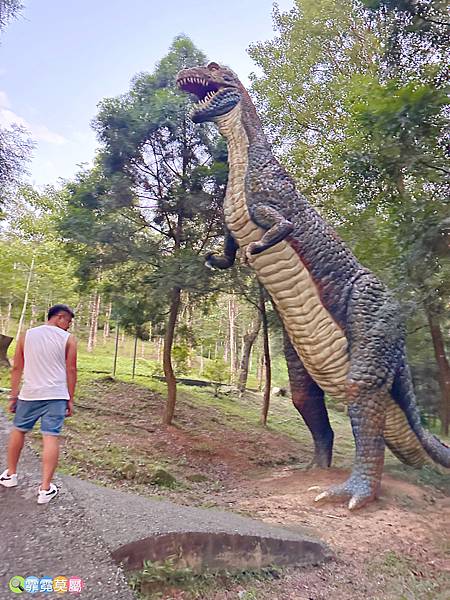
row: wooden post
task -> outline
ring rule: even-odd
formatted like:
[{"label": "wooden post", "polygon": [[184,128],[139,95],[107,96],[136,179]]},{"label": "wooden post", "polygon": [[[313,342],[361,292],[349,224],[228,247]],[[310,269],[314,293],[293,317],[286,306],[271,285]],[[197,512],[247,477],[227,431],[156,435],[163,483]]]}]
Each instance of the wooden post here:
[{"label": "wooden post", "polygon": [[138,336],[136,330],[135,337],[134,349],[133,358],[132,377],[133,380],[135,377],[136,358],[137,348]]},{"label": "wooden post", "polygon": [[30,268],[28,273],[26,286],[22,308],[21,315],[20,315],[18,327],[16,335],[16,340],[18,340],[21,333],[25,317],[27,306],[30,288],[34,268],[35,260],[35,256],[36,252],[34,250],[32,257]]},{"label": "wooden post", "polygon": [[265,426],[267,423],[267,419],[270,401],[271,379],[271,368],[270,351],[267,316],[265,308],[264,288],[259,283],[260,301],[260,307],[262,322],[264,349],[265,380],[263,399],[263,405],[261,415],[261,423]]},{"label": "wooden post", "polygon": [[117,358],[118,353],[119,335],[119,323],[117,320],[116,324],[116,328],[115,345],[114,364],[113,365],[113,376],[114,378],[116,374]]}]

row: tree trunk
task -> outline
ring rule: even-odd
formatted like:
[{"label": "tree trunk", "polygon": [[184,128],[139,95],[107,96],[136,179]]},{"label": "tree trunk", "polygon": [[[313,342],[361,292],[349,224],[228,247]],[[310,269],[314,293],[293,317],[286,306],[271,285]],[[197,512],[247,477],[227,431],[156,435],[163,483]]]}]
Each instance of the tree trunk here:
[{"label": "tree trunk", "polygon": [[37,312],[38,312],[37,309],[35,301],[35,299],[33,299],[31,306],[31,315],[30,319],[29,328],[32,328],[36,322]]},{"label": "tree trunk", "polygon": [[265,426],[267,423],[267,419],[270,401],[271,379],[271,364],[270,351],[268,327],[267,316],[265,308],[264,288],[260,285],[260,307],[262,324],[263,334],[264,360],[265,372],[265,379],[262,410],[261,415],[261,423]]},{"label": "tree trunk", "polygon": [[251,351],[254,343],[258,335],[261,325],[261,313],[258,309],[255,319],[253,320],[252,327],[243,337],[243,348],[239,376],[238,389],[241,394],[245,391],[248,375]]},{"label": "tree trunk", "polygon": [[100,295],[96,289],[93,295],[92,301],[90,304],[91,308],[89,318],[89,333],[87,345],[87,351],[92,352],[95,347],[97,339],[98,320],[100,309],[100,303],[101,299]]},{"label": "tree trunk", "polygon": [[113,377],[115,377],[116,373],[117,364],[119,340],[119,322],[116,322],[116,326],[115,347],[114,357],[113,368]]},{"label": "tree trunk", "polygon": [[7,350],[13,339],[12,337],[0,334],[0,367],[3,366],[9,368],[10,364],[9,360],[7,356]]},{"label": "tree trunk", "polygon": [[[81,318],[81,314],[83,306],[83,304],[80,300],[76,306],[74,310],[75,314],[75,318],[72,325],[73,329],[73,334],[78,335],[80,327]],[[46,320],[47,318],[47,310],[45,317]]]},{"label": "tree trunk", "polygon": [[16,335],[16,340],[18,340],[22,329],[25,317],[27,306],[29,294],[30,287],[33,273],[35,260],[35,253],[33,253],[30,267],[28,275],[27,280],[24,298],[23,304]]},{"label": "tree trunk", "polygon": [[171,425],[175,409],[176,397],[176,382],[171,359],[171,354],[180,302],[181,293],[180,288],[174,287],[171,292],[171,299],[169,316],[164,341],[163,364],[164,372],[166,380],[168,393],[166,406],[163,417],[163,425]]},{"label": "tree trunk", "polygon": [[234,376],[236,369],[236,360],[237,356],[236,351],[236,316],[237,312],[236,301],[234,295],[230,295],[228,299],[228,330],[229,352],[230,376],[230,381],[234,380]]},{"label": "tree trunk", "polygon": [[136,331],[135,335],[134,346],[133,356],[132,375],[132,379],[134,379],[135,378],[136,366],[137,345],[138,341],[138,335]]},{"label": "tree trunk", "polygon": [[162,363],[163,357],[162,349],[163,351],[163,338],[161,337],[158,338],[157,353],[157,361],[160,365]]},{"label": "tree trunk", "polygon": [[112,310],[112,304],[113,303],[109,302],[106,308],[104,320],[103,335],[103,340],[105,344],[107,340],[110,336],[110,322]]},{"label": "tree trunk", "polygon": [[[258,391],[261,391],[263,386],[264,370],[264,352],[259,349],[258,356],[257,371],[258,387]],[[262,340],[262,344],[264,343]]]},{"label": "tree trunk", "polygon": [[6,318],[6,324],[4,328],[4,335],[8,335],[9,333],[9,328],[11,319],[12,309],[12,304],[10,301],[8,304],[8,308]]},{"label": "tree trunk", "polygon": [[450,416],[450,367],[448,359],[445,353],[444,341],[440,324],[439,317],[433,313],[429,307],[425,307],[426,312],[431,334],[436,361],[438,368],[438,376],[441,393],[440,411],[441,419],[441,432],[444,436],[449,434]]},{"label": "tree trunk", "polygon": [[203,357],[204,349],[203,344],[201,344],[200,349],[200,361],[199,374],[202,375],[204,370],[204,355]]}]

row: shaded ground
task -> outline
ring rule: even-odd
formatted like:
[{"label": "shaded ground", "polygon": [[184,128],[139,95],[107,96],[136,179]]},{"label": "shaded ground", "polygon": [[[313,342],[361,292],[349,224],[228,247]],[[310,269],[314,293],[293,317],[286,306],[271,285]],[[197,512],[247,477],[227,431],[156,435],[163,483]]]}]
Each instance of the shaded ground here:
[{"label": "shaded ground", "polygon": [[[352,438],[347,417],[342,413],[332,411],[331,416],[336,435],[334,469],[304,471],[310,459],[312,450],[309,434],[285,398],[273,399],[269,430],[258,426],[259,402],[258,396],[248,396],[243,403],[232,397],[214,399],[210,391],[180,391],[175,427],[162,429],[159,424],[164,398],[156,392],[130,383],[98,381],[83,384],[76,414],[67,424],[62,466],[65,472],[121,489],[133,490],[144,495],[162,497],[194,506],[214,506],[226,508],[271,522],[293,526],[308,526],[336,551],[337,560],[317,569],[289,569],[277,580],[230,585],[229,589],[196,596],[213,600],[227,600],[232,598],[284,600],[323,599],[350,600],[364,598],[380,600],[418,599],[450,600],[450,478],[428,469],[417,471],[403,466],[392,456],[388,456],[380,501],[359,512],[350,513],[342,506],[316,506],[312,500],[318,491],[345,478],[352,461]],[[161,466],[176,478],[174,487],[152,486],[152,472]],[[190,598],[189,592],[172,590],[165,598]]]}]

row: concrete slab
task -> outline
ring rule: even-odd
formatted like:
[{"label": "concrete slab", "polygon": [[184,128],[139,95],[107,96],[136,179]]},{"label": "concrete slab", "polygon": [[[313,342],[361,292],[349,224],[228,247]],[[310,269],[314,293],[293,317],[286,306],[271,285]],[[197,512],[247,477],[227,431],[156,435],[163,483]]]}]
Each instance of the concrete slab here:
[{"label": "concrete slab", "polygon": [[79,479],[65,478],[66,482],[85,510],[91,516],[98,533],[108,546],[114,558],[128,569],[140,568],[143,560],[156,560],[173,555],[179,556],[179,565],[193,568],[214,567],[256,568],[273,564],[284,565],[291,564],[302,565],[319,563],[330,558],[331,554],[327,547],[303,528],[289,529],[248,518],[226,511],[196,508],[178,505],[170,502],[154,500],[109,488],[99,491],[98,486]]}]

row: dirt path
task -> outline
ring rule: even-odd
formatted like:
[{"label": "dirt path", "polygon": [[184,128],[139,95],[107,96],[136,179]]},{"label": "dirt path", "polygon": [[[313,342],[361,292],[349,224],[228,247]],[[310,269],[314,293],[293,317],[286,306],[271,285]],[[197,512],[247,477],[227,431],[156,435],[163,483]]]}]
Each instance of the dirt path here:
[{"label": "dirt path", "polygon": [[319,491],[344,479],[347,473],[336,469],[329,470],[299,471],[288,468],[242,486],[235,498],[229,493],[224,501],[261,519],[294,527],[298,525],[310,527],[336,551],[336,561],[318,568],[290,572],[284,580],[257,589],[257,599],[295,600],[314,599],[354,600],[364,598],[376,600],[424,599],[435,600],[448,600],[450,596],[450,498],[432,488],[424,488],[387,476],[383,478],[382,495],[379,501],[366,509],[351,513],[345,507],[333,505],[318,506],[312,501]]}]

